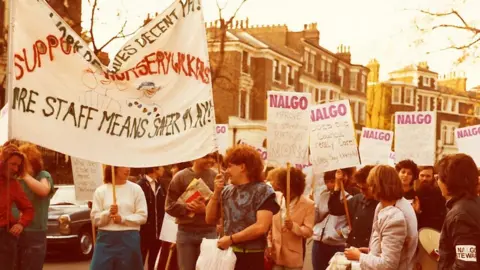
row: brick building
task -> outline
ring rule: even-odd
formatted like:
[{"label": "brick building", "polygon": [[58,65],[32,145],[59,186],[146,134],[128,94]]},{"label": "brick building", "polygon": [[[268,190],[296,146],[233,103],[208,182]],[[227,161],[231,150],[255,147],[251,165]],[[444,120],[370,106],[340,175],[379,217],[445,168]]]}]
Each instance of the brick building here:
[{"label": "brick building", "polygon": [[248,19],[244,21],[236,21],[227,30],[224,39],[224,56],[222,62],[221,42],[222,38],[219,21],[207,24],[210,58],[214,73],[214,78],[213,90],[216,109],[216,118],[218,123],[229,124],[231,132],[232,143],[241,139],[260,146],[264,143],[266,135],[265,129],[267,91],[272,90],[308,92],[312,94],[312,98],[315,103],[321,103],[343,99],[349,99],[351,103],[358,135],[366,122],[366,94],[368,67],[351,63],[351,54],[348,47],[341,45],[335,53],[320,46],[320,34],[316,23],[305,25],[303,30],[298,32],[290,31],[286,25],[249,25]]},{"label": "brick building", "polygon": [[395,111],[437,111],[437,133],[436,137],[437,159],[447,154],[456,153],[458,149],[455,142],[454,131],[457,128],[471,125],[480,124],[480,92],[468,91],[466,86],[467,78],[463,75],[454,73],[442,76],[431,70],[426,62],[422,62],[417,65],[411,65],[399,70],[389,73],[389,80],[382,82],[378,81],[380,65],[375,59],[367,65],[371,71],[369,78],[367,94],[368,103],[367,112],[367,127],[393,130],[393,119]]}]

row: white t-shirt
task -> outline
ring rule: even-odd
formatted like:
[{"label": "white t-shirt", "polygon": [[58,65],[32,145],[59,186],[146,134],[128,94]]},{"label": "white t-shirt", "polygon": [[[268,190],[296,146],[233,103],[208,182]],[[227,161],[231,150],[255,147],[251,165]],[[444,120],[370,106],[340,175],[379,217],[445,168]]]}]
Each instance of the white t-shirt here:
[{"label": "white t-shirt", "polygon": [[94,220],[94,223],[98,226],[100,230],[113,231],[140,230],[140,226],[146,223],[148,214],[146,199],[144,194],[140,186],[127,180],[125,184],[115,186],[118,209],[118,213],[122,219],[122,224],[115,224],[110,217],[110,207],[113,203],[113,195],[112,184],[104,184],[96,189],[94,194],[91,215]]}]

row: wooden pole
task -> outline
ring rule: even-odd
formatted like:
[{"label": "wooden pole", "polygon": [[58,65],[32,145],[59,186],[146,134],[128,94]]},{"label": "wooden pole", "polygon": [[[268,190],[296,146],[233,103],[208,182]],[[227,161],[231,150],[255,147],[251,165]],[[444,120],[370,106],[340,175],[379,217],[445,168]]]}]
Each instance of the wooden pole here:
[{"label": "wooden pole", "polygon": [[116,195],[116,189],[115,184],[116,186],[115,173],[115,167],[113,166],[111,166],[112,180],[112,184],[113,200],[113,204],[115,205],[117,204]]},{"label": "wooden pole", "polygon": [[[220,237],[223,237],[224,235],[224,221],[223,202],[220,194],[220,210],[219,208],[220,214],[220,227],[221,225]],[[222,174],[222,169],[220,161],[220,154],[218,154],[217,157],[217,169],[219,174]],[[224,180],[225,182],[225,178],[224,176]],[[170,254],[169,255],[170,257]]]},{"label": "wooden pole", "polygon": [[[96,229],[94,221],[94,218],[91,219],[92,229],[92,241],[94,246],[95,246],[96,240]],[[91,210],[93,206],[93,201],[92,204],[89,205],[90,210]]]},{"label": "wooden pole", "polygon": [[343,180],[341,180],[340,183],[341,191],[343,199],[344,207],[346,215],[346,217],[349,227],[350,231],[352,230],[352,226],[349,212],[348,208],[348,204],[346,196],[344,187]]},{"label": "wooden pole", "polygon": [[290,174],[291,165],[288,161],[287,164],[287,169],[286,190],[286,215],[287,219],[290,219],[290,200],[291,198],[290,181],[291,183]]},{"label": "wooden pole", "polygon": [[172,243],[169,250],[168,258],[166,263],[165,270],[168,270],[170,267],[171,259],[174,251],[176,247],[176,244],[174,243]]}]

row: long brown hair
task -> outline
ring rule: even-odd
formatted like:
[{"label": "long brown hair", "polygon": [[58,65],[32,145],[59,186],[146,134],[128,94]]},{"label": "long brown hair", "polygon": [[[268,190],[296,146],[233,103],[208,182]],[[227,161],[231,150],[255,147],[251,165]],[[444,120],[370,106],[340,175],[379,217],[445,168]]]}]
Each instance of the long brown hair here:
[{"label": "long brown hair", "polygon": [[19,149],[25,156],[26,157],[26,161],[25,163],[27,172],[34,177],[44,169],[44,165],[43,158],[42,154],[37,145],[29,143],[27,143],[20,146]]}]

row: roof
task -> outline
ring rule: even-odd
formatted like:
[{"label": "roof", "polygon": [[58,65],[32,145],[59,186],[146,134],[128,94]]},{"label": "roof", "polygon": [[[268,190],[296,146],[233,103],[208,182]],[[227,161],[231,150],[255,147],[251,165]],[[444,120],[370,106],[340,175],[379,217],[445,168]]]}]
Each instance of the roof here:
[{"label": "roof", "polygon": [[418,65],[409,65],[397,70],[393,71],[388,74],[401,73],[413,71],[419,71],[426,72],[434,74],[439,74],[436,72],[432,71],[425,67]]}]

